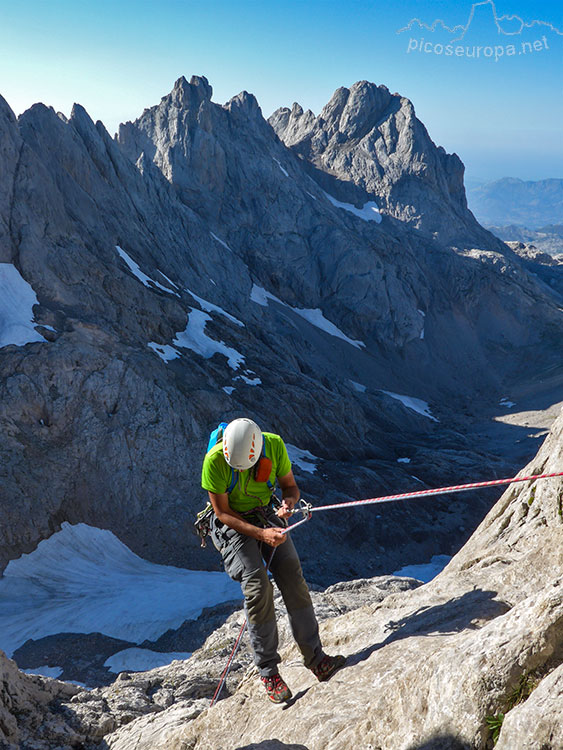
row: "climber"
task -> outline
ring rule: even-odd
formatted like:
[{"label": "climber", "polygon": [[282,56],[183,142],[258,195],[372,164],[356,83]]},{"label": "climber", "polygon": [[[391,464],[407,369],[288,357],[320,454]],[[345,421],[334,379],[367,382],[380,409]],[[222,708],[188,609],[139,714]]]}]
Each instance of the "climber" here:
[{"label": "climber", "polygon": [[[287,609],[292,633],[303,656],[304,663],[320,681],[327,681],[345,662],[345,656],[326,656],[321,645],[318,625],[297,552],[289,535],[282,530],[300,496],[284,442],[279,435],[261,431],[256,423],[246,417],[229,422],[219,440],[205,454],[202,470],[202,487],[207,490],[214,512],[210,532],[214,544],[222,556],[225,569],[232,579],[240,582],[245,599],[245,610],[254,660],[269,698],[276,704],[291,699],[291,692],[279,673],[278,632],[275,617],[272,585],[268,578],[267,565],[280,591]],[[282,491],[281,506],[275,511],[273,490],[276,479]]]}]

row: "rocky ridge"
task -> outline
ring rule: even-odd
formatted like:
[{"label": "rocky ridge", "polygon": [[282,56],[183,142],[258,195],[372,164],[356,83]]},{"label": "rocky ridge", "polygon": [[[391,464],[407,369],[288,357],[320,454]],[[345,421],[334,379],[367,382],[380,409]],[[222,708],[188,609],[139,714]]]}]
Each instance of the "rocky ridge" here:
[{"label": "rocky ridge", "polygon": [[[271,750],[287,747],[337,750],[353,746],[395,750],[484,750],[492,747],[491,722],[501,723],[497,748],[504,750],[558,750],[563,742],[560,717],[563,706],[563,508],[563,479],[555,478],[510,486],[464,547],[438,577],[423,587],[408,579],[379,579],[337,584],[315,598],[325,648],[347,654],[348,663],[329,683],[319,684],[304,668],[283,624],[282,669],[296,696],[283,710],[267,703],[252,667],[248,669],[248,652],[238,657],[224,697],[212,710],[207,708],[218,675],[237,633],[242,614],[234,613],[191,659],[143,674],[122,674],[111,687],[85,692],[48,679],[21,675],[12,663],[2,658],[4,713],[1,726],[9,750],[20,737],[38,750],[76,745],[117,750],[195,750],[200,747],[228,750],[256,747]],[[522,476],[563,471],[563,413],[535,458],[522,472]],[[44,717],[45,732],[31,735]]]}]

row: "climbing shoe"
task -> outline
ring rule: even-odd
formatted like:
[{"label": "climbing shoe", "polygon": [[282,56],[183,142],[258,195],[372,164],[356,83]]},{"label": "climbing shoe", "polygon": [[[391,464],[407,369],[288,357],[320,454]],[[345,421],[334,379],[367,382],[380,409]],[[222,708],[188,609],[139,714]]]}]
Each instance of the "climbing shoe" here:
[{"label": "climbing shoe", "polygon": [[261,680],[265,687],[268,697],[275,703],[281,703],[287,701],[292,697],[292,693],[278,672],[275,675],[266,677],[261,677]]},{"label": "climbing shoe", "polygon": [[333,656],[324,655],[320,662],[314,667],[311,670],[320,682],[329,680],[334,673],[344,665],[347,658],[341,655]]}]

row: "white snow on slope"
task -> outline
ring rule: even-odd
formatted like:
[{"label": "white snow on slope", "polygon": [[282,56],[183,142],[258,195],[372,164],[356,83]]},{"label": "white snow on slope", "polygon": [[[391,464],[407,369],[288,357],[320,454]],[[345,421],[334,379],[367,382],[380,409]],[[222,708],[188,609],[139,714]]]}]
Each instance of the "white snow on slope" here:
[{"label": "white snow on slope", "polygon": [[214,354],[219,353],[227,357],[229,366],[235,371],[246,359],[238,351],[222,342],[211,338],[205,333],[205,324],[213,319],[204,312],[192,309],[188,316],[187,324],[184,331],[178,332],[172,342],[173,346],[160,344],[152,341],[147,344],[165,363],[182,355],[176,347],[190,349],[207,359],[211,358]]},{"label": "white snow on slope", "polygon": [[232,252],[231,248],[222,240],[216,235],[212,232],[210,232],[211,237],[221,244],[224,247],[230,252]]},{"label": "white snow on slope", "polygon": [[328,200],[336,207],[343,209],[366,221],[374,221],[379,224],[382,220],[377,203],[374,201],[369,201],[360,209],[352,204],[341,202],[336,199],[324,191],[323,191]]},{"label": "white snow on slope", "polygon": [[287,171],[282,165],[278,159],[274,158],[274,160],[278,165],[283,174],[287,177],[289,177],[289,175]]},{"label": "white snow on slope", "polygon": [[432,557],[430,563],[409,565],[405,566],[397,571],[393,572],[394,576],[411,577],[426,583],[436,577],[446,566],[452,558],[446,555],[437,555]]},{"label": "white snow on slope", "polygon": [[145,671],[171,664],[175,660],[186,660],[190,658],[192,654],[185,652],[177,652],[163,653],[141,648],[128,648],[112,655],[105,661],[104,666],[109,668],[110,672],[117,673],[125,671],[137,672],[138,671]]},{"label": "white snow on slope", "polygon": [[215,312],[222,315],[240,327],[245,327],[244,323],[220,307],[200,297],[186,287],[185,291],[189,293],[200,305],[205,312]]},{"label": "white snow on slope", "polygon": [[411,462],[411,459],[407,457],[402,457],[397,459],[397,462],[407,464]]},{"label": "white snow on slope", "polygon": [[64,672],[63,667],[58,667],[40,666],[35,668],[25,669],[20,670],[26,674],[35,675],[40,675],[51,678],[56,679]]},{"label": "white snow on slope", "polygon": [[286,443],[287,452],[291,463],[297,466],[304,471],[311,473],[315,473],[317,469],[316,463],[319,459],[307,450],[302,449],[288,443]]},{"label": "white snow on slope", "polygon": [[[179,297],[180,295],[176,292],[164,286],[142,272],[139,266],[121,247],[116,245],[117,252],[124,261],[133,275],[147,287],[151,288],[152,285],[168,293]],[[169,281],[166,276],[159,271],[163,277]]]},{"label": "white snow on slope", "polygon": [[511,408],[517,404],[506,397],[504,397],[499,401],[499,405],[506,408]]},{"label": "white snow on slope", "polygon": [[158,269],[157,268],[158,271],[165,280],[168,281],[171,286],[178,290],[179,288],[174,282],[161,271]]},{"label": "white snow on slope", "polygon": [[36,639],[63,632],[85,633],[100,632],[112,637],[139,643],[146,639],[155,640],[168,629],[179,627],[185,619],[196,619],[204,608],[225,601],[241,598],[240,587],[224,573],[188,570],[151,563],[137,556],[110,532],[83,524],[73,525],[64,522],[61,530],[39,544],[35,551],[9,563],[0,582],[0,647],[9,656],[29,638]]},{"label": "white snow on slope", "polygon": [[418,398],[398,394],[384,390],[382,390],[383,393],[401,402],[405,407],[410,409],[436,422],[440,421],[432,415],[428,403]]},{"label": "white snow on slope", "polygon": [[32,287],[20,274],[16,267],[10,263],[0,263],[0,348],[11,344],[19,346],[34,342],[45,342],[45,340],[35,329],[33,306],[39,304],[36,295]]},{"label": "white snow on slope", "polygon": [[365,348],[365,343],[359,340],[353,340],[347,336],[335,325],[330,321],[326,319],[320,309],[306,309],[290,308],[296,313],[315,326],[329,334],[345,341],[358,349]]},{"label": "white snow on slope", "polygon": [[367,389],[366,386],[356,381],[350,380],[349,381],[355,391],[362,393],[366,392]]},{"label": "white snow on slope", "polygon": [[180,352],[172,346],[160,344],[156,342],[150,342],[146,345],[153,350],[163,361],[167,362],[177,358],[181,356]]},{"label": "white snow on slope", "polygon": [[[424,339],[425,334],[425,330],[424,323],[419,337],[420,339]],[[416,311],[422,316],[423,320],[426,316],[425,312],[419,309]]]},{"label": "white snow on slope", "polygon": [[292,307],[258,285],[253,284],[250,297],[250,300],[262,306],[268,306],[268,300],[272,300],[289,309],[316,327],[331,335],[341,339],[359,349],[365,347],[365,343],[359,340],[353,340],[347,336],[332,322],[325,318],[321,310],[317,308],[313,309],[304,309]]},{"label": "white snow on slope", "polygon": [[[243,380],[247,385],[254,386],[260,385],[262,382],[260,376],[251,377],[247,374],[241,374],[234,378],[233,382],[239,379]],[[251,371],[246,371],[247,373],[256,375]]]},{"label": "white snow on slope", "polygon": [[280,305],[287,306],[287,305],[274,295],[263,288],[255,284],[253,284],[250,296],[251,301],[262,306],[268,306],[268,300],[272,300],[279,303]]},{"label": "white snow on slope", "polygon": [[228,346],[223,342],[210,338],[205,332],[205,324],[213,319],[204,312],[197,310],[193,310],[189,313],[187,325],[184,331],[177,333],[175,338],[172,343],[178,347],[191,349],[202,356],[207,359],[211,358],[215,353],[220,353],[227,357],[229,366],[235,371],[244,361],[245,357],[233,348]]}]

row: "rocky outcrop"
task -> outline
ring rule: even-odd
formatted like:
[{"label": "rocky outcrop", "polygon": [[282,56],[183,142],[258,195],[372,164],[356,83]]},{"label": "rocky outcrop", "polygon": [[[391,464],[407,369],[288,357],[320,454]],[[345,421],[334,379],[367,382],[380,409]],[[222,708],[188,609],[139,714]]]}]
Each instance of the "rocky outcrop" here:
[{"label": "rocky outcrop", "polygon": [[[304,668],[284,622],[282,626],[282,672],[295,696],[283,709],[268,704],[245,649],[236,659],[223,698],[212,709],[207,708],[219,674],[239,629],[242,613],[234,613],[190,660],[139,675],[122,674],[112,686],[56,699],[57,713],[91,747],[119,750],[178,750],[300,747],[310,750],[338,750],[356,746],[395,750],[485,750],[493,746],[491,727],[499,730],[498,748],[558,750],[561,745],[560,715],[562,710],[561,673],[563,662],[563,584],[560,573],[563,561],[562,477],[511,485],[460,552],[434,581],[421,587],[409,579],[377,579],[339,584],[314,595],[325,649],[347,654],[347,665],[327,683],[320,683]],[[521,476],[563,471],[563,413],[536,457]],[[24,681],[28,693],[32,688],[28,678],[15,673],[13,665],[4,661],[6,696]],[[27,719],[11,723],[11,736],[27,737]],[[42,679],[48,691],[60,689],[58,682]],[[47,738],[36,743],[38,750],[51,747]]]},{"label": "rocky outcrop", "polygon": [[[38,298],[32,312],[40,341],[0,347],[0,525],[0,568],[69,521],[110,529],[135,552],[152,561],[196,568],[218,566],[213,553],[201,553],[189,528],[202,499],[198,478],[207,437],[219,419],[248,414],[295,446],[318,457],[316,474],[295,466],[304,494],[311,499],[369,496],[400,485],[403,489],[511,471],[510,462],[493,455],[484,459],[482,441],[465,436],[457,414],[471,415],[499,399],[504,386],[560,363],[561,317],[557,292],[530,274],[519,258],[475,224],[465,209],[459,161],[436,150],[407,102],[367,83],[338,94],[326,111],[331,133],[350,152],[349,182],[355,191],[376,190],[376,181],[362,183],[355,165],[364,139],[375,138],[364,168],[377,169],[378,123],[394,107],[380,184],[391,205],[408,204],[410,191],[429,196],[423,212],[439,234],[414,229],[407,209],[384,215],[380,223],[353,212],[347,192],[331,194],[335,175],[324,178],[278,138],[251,94],[243,92],[223,106],[213,103],[208,81],[179,79],[172,92],[134,122],[124,124],[116,141],[77,104],[68,121],[43,105],[36,105],[16,120],[4,102],[0,108],[0,262],[10,263]],[[345,563],[328,554],[315,535],[304,534],[318,584],[338,580],[345,564],[348,577],[388,572],[404,560],[421,561],[457,546],[466,530],[473,527],[491,499],[484,497],[443,516],[438,505],[426,505],[410,517],[408,537],[399,514],[384,508],[385,529],[369,514],[339,543]],[[406,406],[402,394],[428,401],[439,423]],[[422,457],[409,468],[396,462],[405,453]],[[329,522],[318,525],[335,541]]]},{"label": "rocky outcrop", "polygon": [[325,185],[339,191],[337,197],[354,202],[375,197],[382,212],[427,233],[438,232],[443,241],[466,242],[470,239],[491,243],[468,210],[463,182],[464,166],[456,154],[450,155],[433,143],[425,127],[416,116],[413,105],[408,99],[367,81],[361,81],[348,88],[339,88],[317,117],[294,103],[292,109],[280,108],[268,119],[281,140],[314,168],[313,175],[321,174]]},{"label": "rocky outcrop", "polygon": [[[131,741],[130,727],[142,731],[145,743],[159,745],[208,707],[232,642],[243,621],[244,615],[238,607],[187,662],[175,661],[170,666],[141,673],[121,673],[110,687],[85,690],[69,683],[40,676],[23,674],[0,651],[0,665],[3,689],[0,693],[0,746],[5,750],[31,746],[36,750],[85,746],[93,749],[103,737],[103,748],[114,742]],[[382,601],[391,594],[414,589],[420,584],[416,580],[390,577],[358,580],[334,585],[321,593],[313,590],[312,595],[319,621],[323,621],[375,601]],[[246,638],[242,643],[223,690],[223,697],[235,691],[245,673],[252,670],[252,657]],[[278,593],[275,600],[280,626],[281,643],[288,647],[292,637],[282,603]]]}]

